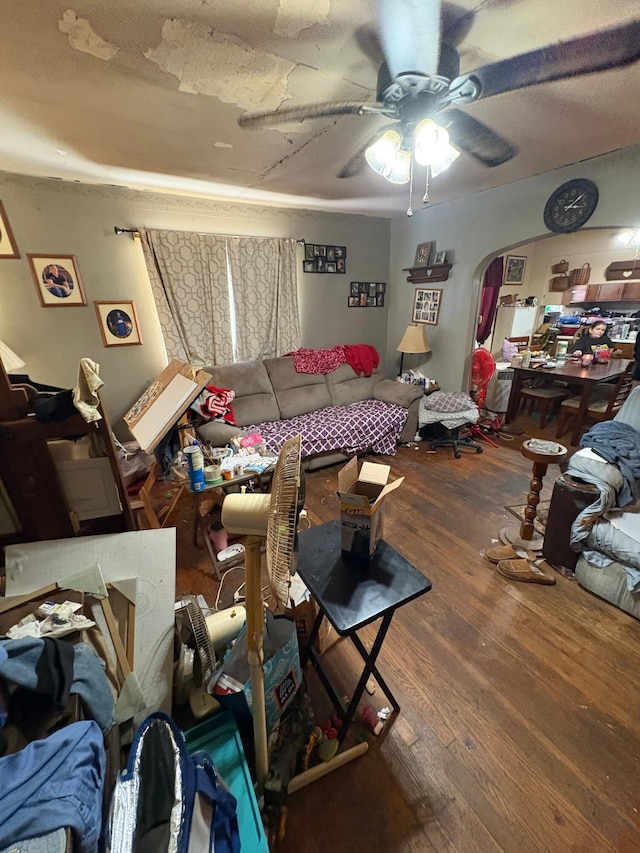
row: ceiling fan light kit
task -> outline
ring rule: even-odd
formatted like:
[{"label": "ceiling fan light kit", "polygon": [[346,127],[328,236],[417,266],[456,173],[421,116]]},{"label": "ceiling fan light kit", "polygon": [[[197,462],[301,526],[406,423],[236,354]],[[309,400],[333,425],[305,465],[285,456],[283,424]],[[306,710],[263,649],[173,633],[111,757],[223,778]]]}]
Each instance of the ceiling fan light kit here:
[{"label": "ceiling fan light kit", "polygon": [[[386,115],[395,123],[397,128],[384,128],[356,152],[338,173],[339,178],[350,178],[360,173],[366,161],[376,173],[393,183],[403,184],[413,180],[414,162],[427,167],[427,182],[450,166],[462,151],[486,167],[498,167],[516,156],[518,148],[500,134],[462,109],[497,95],[547,83],[619,68],[640,60],[640,19],[493,62],[461,75],[455,28],[468,13],[451,25],[441,14],[441,0],[378,0],[376,17],[379,44],[384,59],[378,73],[375,102],[319,103],[246,114],[238,118],[241,126],[255,128],[341,115]],[[430,141],[423,143],[421,138],[423,126]],[[554,230],[575,230],[564,225]],[[428,202],[428,186],[423,201]],[[411,199],[408,214],[412,214]]]}]

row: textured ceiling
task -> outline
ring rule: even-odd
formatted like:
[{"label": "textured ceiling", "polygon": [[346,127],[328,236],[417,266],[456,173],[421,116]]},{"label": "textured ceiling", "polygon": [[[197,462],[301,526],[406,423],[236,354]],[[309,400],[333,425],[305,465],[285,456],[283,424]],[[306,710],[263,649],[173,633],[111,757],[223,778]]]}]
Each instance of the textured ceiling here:
[{"label": "textured ceiling", "polygon": [[[392,186],[367,168],[354,178],[340,179],[335,176],[364,141],[389,120],[378,116],[341,116],[258,130],[241,129],[236,121],[243,112],[333,100],[375,101],[376,75],[382,57],[376,35],[375,0],[119,0],[74,2],[3,0],[3,45],[0,57],[0,164],[5,171],[245,201],[382,215],[401,215],[407,208],[408,188]],[[463,154],[451,168],[431,183],[431,203],[437,203],[519,179],[640,142],[638,93],[640,64],[497,96],[464,108],[514,143],[520,151],[512,161],[490,170]],[[446,24],[456,27],[462,72],[557,41],[629,21],[640,14],[638,0],[460,0],[443,4]],[[414,208],[421,205],[422,185],[414,196]]]}]

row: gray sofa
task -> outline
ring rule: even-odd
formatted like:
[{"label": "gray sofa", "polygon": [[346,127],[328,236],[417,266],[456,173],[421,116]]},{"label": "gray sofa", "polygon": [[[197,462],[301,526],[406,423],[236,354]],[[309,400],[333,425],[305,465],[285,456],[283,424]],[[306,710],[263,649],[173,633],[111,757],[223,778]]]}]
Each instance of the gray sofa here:
[{"label": "gray sofa", "polygon": [[[224,445],[245,428],[266,422],[273,423],[295,419],[295,424],[302,423],[303,453],[305,415],[322,410],[323,416],[348,414],[348,410],[357,411],[360,419],[368,416],[366,411],[356,408],[365,401],[379,401],[406,410],[406,421],[401,411],[399,443],[413,440],[417,429],[418,405],[423,393],[421,387],[386,379],[379,367],[370,377],[358,376],[346,362],[328,374],[306,374],[296,372],[292,355],[259,361],[250,361],[204,368],[212,377],[212,383],[221,388],[233,389],[235,396],[233,407],[237,428],[214,420],[198,426],[198,433],[203,440],[215,446]],[[344,436],[336,435],[336,440],[325,451],[305,456],[305,467],[311,469],[343,461],[350,453],[343,441]],[[372,414],[369,426],[374,437],[378,425]],[[394,408],[395,416],[398,422],[398,412]],[[367,404],[372,410],[376,404]]]}]

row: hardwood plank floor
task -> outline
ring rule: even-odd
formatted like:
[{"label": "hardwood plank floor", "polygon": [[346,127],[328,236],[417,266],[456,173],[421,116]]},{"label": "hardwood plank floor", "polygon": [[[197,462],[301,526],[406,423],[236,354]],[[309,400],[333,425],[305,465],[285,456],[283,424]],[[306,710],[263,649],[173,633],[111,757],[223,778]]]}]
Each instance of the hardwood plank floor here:
[{"label": "hardwood plank floor", "polygon": [[[378,458],[391,464],[393,477],[407,478],[386,506],[385,538],[433,581],[433,590],[397,612],[382,649],[378,665],[403,709],[378,738],[367,732],[370,748],[367,754],[287,798],[286,836],[275,848],[282,853],[370,852],[523,853],[632,853],[640,849],[640,691],[638,684],[640,623],[558,574],[556,586],[515,583],[501,577],[483,557],[502,527],[515,521],[504,506],[525,503],[532,465],[520,455],[518,439],[476,455],[465,451],[457,461],[445,447],[430,455],[425,444],[399,450],[395,457]],[[306,475],[306,503],[313,524],[334,519],[338,513],[336,467]],[[322,656],[339,686],[348,693],[361,669],[361,661],[348,641],[339,640]],[[178,571],[178,588],[196,588],[203,567],[194,570],[194,554],[179,546],[185,535],[179,536],[178,565],[191,565],[192,573]],[[558,468],[550,466],[541,497],[548,500]],[[377,709],[387,702],[379,689],[367,698]],[[367,645],[375,632],[369,627],[360,634]]]}]

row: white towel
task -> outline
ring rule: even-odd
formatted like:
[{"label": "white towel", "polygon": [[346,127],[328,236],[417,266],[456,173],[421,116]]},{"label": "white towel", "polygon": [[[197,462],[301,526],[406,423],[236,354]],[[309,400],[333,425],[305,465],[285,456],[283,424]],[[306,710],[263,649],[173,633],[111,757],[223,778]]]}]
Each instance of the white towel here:
[{"label": "white towel", "polygon": [[84,419],[88,423],[96,421],[102,417],[96,408],[100,402],[97,392],[104,384],[99,375],[99,365],[88,358],[81,358],[79,365],[77,386],[73,390],[73,403]]}]

